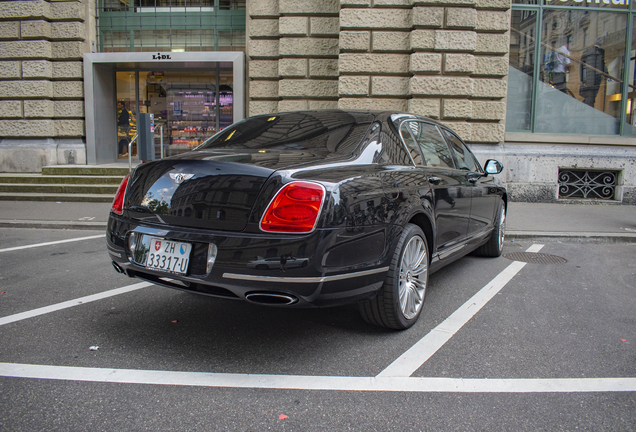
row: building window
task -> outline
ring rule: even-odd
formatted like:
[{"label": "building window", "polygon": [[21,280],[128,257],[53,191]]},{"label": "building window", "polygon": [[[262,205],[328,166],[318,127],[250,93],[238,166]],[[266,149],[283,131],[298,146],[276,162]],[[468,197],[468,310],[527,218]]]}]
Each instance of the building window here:
[{"label": "building window", "polygon": [[245,0],[98,0],[97,26],[98,36],[98,48],[100,52],[141,52],[164,51],[180,52],[203,51],[245,51]]},{"label": "building window", "polygon": [[[537,11],[512,11],[511,40],[509,58],[509,73],[508,96],[506,123],[507,130],[522,131],[529,131],[531,126],[531,106],[532,98],[534,66],[532,53],[534,52],[535,40],[531,35],[536,25]],[[522,38],[528,42],[524,44],[514,43]]]},{"label": "building window", "polygon": [[[636,91],[633,90],[636,88],[636,70],[635,66],[636,56],[636,38],[632,32],[632,37],[631,50],[629,58],[629,65],[627,79],[629,90],[627,98],[626,117],[626,121],[631,127],[631,135],[636,135],[634,132],[636,128]],[[636,26],[636,17],[634,17],[632,29]]]},{"label": "building window", "polygon": [[[636,94],[636,77],[633,72],[634,50],[631,50],[629,74],[625,73],[628,42],[627,28],[628,6],[618,0],[607,6],[608,11],[591,10],[574,1],[559,2],[558,6],[569,6],[569,8],[550,9],[553,1],[545,0],[545,5],[523,9],[513,4],[511,28],[506,132],[529,132],[554,134],[611,135],[636,136],[636,121],[633,110],[633,99]],[[539,57],[534,60],[533,55],[538,48]]]},{"label": "building window", "polygon": [[559,169],[559,198],[563,199],[572,198],[595,199],[608,200],[615,199],[615,195],[619,172],[615,171],[581,170],[565,169]]}]

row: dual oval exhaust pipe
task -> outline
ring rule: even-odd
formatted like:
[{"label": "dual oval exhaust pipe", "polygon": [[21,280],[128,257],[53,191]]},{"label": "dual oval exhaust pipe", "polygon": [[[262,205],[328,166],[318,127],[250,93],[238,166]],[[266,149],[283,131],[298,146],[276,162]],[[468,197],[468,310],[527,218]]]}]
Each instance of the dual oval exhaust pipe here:
[{"label": "dual oval exhaust pipe", "polygon": [[253,293],[246,294],[246,299],[251,302],[263,305],[290,305],[299,302],[297,298],[291,295],[274,293],[257,292]]},{"label": "dual oval exhaust pipe", "polygon": [[[291,295],[275,293],[258,292],[254,292],[246,295],[246,299],[251,302],[263,305],[274,305],[272,306],[281,305],[279,306],[291,305],[299,301],[297,298]],[[116,272],[123,274],[125,274],[125,270],[123,268],[113,261],[112,264]]]},{"label": "dual oval exhaust pipe", "polygon": [[118,265],[118,264],[113,261],[112,260],[112,265],[117,273],[124,274],[125,274],[125,272],[123,268]]}]

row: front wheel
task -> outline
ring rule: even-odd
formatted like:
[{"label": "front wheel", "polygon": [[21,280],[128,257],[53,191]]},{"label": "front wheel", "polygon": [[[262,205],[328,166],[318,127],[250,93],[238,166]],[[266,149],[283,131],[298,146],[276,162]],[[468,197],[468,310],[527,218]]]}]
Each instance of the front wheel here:
[{"label": "front wheel", "polygon": [[384,283],[376,297],[360,305],[361,317],[371,324],[392,329],[400,330],[409,328],[418,320],[425,298],[428,281],[429,252],[425,235],[417,225],[407,224],[400,237]]}]

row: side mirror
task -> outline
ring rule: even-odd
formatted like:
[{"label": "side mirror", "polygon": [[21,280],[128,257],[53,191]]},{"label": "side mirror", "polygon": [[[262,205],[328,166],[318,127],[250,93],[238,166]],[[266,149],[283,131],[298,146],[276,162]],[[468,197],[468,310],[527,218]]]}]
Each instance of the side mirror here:
[{"label": "side mirror", "polygon": [[493,159],[488,159],[485,164],[484,167],[484,171],[488,174],[497,174],[501,173],[503,169],[503,165],[498,161]]}]

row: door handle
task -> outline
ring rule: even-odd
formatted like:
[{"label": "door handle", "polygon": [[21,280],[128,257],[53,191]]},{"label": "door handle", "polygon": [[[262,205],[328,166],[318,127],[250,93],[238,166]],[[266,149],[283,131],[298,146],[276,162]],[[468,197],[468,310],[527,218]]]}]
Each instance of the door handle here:
[{"label": "door handle", "polygon": [[432,176],[428,178],[429,183],[431,183],[437,185],[441,183],[442,179],[438,177],[434,176]]}]

